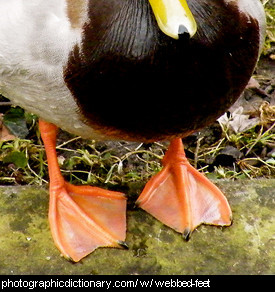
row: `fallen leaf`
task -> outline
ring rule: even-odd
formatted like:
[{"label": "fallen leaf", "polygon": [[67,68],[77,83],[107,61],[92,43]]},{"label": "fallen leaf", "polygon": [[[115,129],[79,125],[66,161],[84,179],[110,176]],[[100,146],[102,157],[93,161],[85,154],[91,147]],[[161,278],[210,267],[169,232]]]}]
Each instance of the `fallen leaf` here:
[{"label": "fallen leaf", "polygon": [[8,155],[4,157],[3,162],[6,163],[12,163],[18,167],[23,168],[27,166],[28,160],[25,154],[21,152],[17,151],[14,151],[8,154]]},{"label": "fallen leaf", "polygon": [[0,114],[0,142],[3,141],[7,141],[14,140],[16,137],[12,134],[10,132],[7,128],[3,123],[3,114]]},{"label": "fallen leaf", "polygon": [[246,131],[252,128],[260,123],[260,118],[256,117],[257,118],[250,118],[250,116],[243,113],[244,108],[241,106],[236,109],[228,116],[227,112],[217,120],[220,124],[222,128],[231,130],[235,133],[241,133]]},{"label": "fallen leaf", "polygon": [[259,83],[255,78],[251,77],[246,87],[246,89],[253,89],[257,88],[258,89],[260,88],[260,84]]},{"label": "fallen leaf", "polygon": [[6,112],[3,118],[3,124],[8,128],[10,132],[18,137],[23,139],[27,136],[29,132],[27,126],[25,117],[24,110],[18,107],[14,108],[11,108],[7,113]]}]

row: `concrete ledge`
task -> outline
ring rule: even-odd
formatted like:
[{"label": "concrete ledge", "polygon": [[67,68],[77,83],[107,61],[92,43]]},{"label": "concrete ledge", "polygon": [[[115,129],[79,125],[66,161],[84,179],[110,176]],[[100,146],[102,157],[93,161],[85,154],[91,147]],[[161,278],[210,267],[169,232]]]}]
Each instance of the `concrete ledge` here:
[{"label": "concrete ledge", "polygon": [[128,210],[128,225],[127,242],[130,250],[125,250],[106,248],[100,248],[79,263],[74,264],[63,259],[54,245],[50,234],[47,217],[48,205],[48,192],[46,188],[32,187],[0,187],[0,274],[53,274],[57,275],[64,274],[97,274],[114,275],[145,274],[156,275],[167,274],[171,275],[206,274],[275,274],[275,180],[263,180],[217,181],[218,186],[226,193],[232,208],[234,219],[233,225],[228,228],[220,228],[209,226],[201,226],[193,234],[189,242],[185,242],[179,234],[168,228],[141,210]]}]

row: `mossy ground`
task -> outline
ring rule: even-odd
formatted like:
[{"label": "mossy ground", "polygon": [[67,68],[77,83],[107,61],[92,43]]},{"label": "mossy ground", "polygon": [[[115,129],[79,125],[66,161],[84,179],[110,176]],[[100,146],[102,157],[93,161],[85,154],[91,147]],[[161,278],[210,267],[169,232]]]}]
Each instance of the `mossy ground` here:
[{"label": "mossy ground", "polygon": [[247,180],[239,181],[233,184],[229,181],[219,181],[218,185],[225,192],[232,207],[234,221],[232,226],[224,228],[202,225],[195,231],[188,242],[184,241],[181,235],[168,228],[140,209],[129,210],[127,214],[127,236],[126,240],[129,246],[128,250],[108,248],[100,248],[78,263],[72,263],[61,257],[52,240],[47,219],[48,203],[48,193],[47,189],[35,187],[0,187],[0,247],[1,251],[0,262],[0,274],[44,274],[59,275],[63,274],[126,275],[177,275],[252,274],[275,274],[275,179],[268,180]]}]

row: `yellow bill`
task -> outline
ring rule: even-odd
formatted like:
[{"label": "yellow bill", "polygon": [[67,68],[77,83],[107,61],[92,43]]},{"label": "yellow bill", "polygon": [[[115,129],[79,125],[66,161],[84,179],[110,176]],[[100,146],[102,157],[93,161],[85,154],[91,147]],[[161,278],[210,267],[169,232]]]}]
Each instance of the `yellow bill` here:
[{"label": "yellow bill", "polygon": [[178,39],[180,34],[184,31],[188,32],[191,38],[195,34],[197,29],[197,25],[195,20],[187,4],[186,0],[149,0],[150,3],[158,24],[160,29],[167,35],[175,39]]}]

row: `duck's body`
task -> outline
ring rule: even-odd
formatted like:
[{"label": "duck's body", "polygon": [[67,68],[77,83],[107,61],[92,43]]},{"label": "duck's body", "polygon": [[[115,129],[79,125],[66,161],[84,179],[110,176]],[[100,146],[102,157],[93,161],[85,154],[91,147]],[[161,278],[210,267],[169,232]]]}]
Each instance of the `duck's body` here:
[{"label": "duck's body", "polygon": [[[197,25],[197,32],[191,34],[188,27],[180,24],[177,28],[179,39],[171,38],[160,30],[161,26],[155,15],[159,8],[159,3],[183,5],[184,0],[166,1],[144,0],[9,0],[0,0],[0,92],[18,105],[36,114],[43,120],[84,138],[136,140],[140,141],[173,140],[165,160],[165,169],[145,189],[139,200],[143,208],[168,225],[188,236],[195,227],[203,222],[211,224],[230,225],[231,212],[226,200],[217,189],[192,170],[186,160],[177,138],[185,136],[214,121],[238,98],[248,82],[255,67],[263,41],[265,24],[263,8],[258,0],[191,0],[187,1]],[[105,228],[107,218],[103,217],[101,224],[85,216],[92,210],[94,193],[102,199],[103,209],[109,205],[105,201],[109,195],[85,188],[78,191],[63,181],[58,170],[57,159],[52,160],[50,169],[51,187],[50,220],[54,239],[63,254],[77,261],[99,245],[117,245],[125,236],[124,214]],[[53,148],[56,130],[42,121],[41,130],[49,160],[50,153],[55,154]],[[114,218],[117,212],[125,209],[125,199],[120,193],[112,196],[116,202],[112,208]],[[75,218],[80,216],[86,223],[82,231],[75,232],[71,226],[75,225],[68,212]],[[165,215],[155,203],[162,200],[169,201],[169,215]],[[100,240],[91,240],[87,233],[87,226],[101,234]],[[195,200],[186,198],[188,192],[194,193]],[[204,201],[199,208],[194,205],[197,200]],[[196,187],[189,187],[190,181],[197,181]],[[178,195],[166,197],[167,191]],[[90,199],[83,199],[84,190]],[[161,194],[155,201],[156,190]],[[169,164],[168,157],[174,162]],[[84,211],[80,211],[79,204]]]},{"label": "duck's body", "polygon": [[[258,55],[263,36],[263,24],[258,21],[262,14],[262,8],[257,0],[224,1],[216,0],[189,1],[189,5],[198,24],[198,31],[192,39],[175,40],[163,34],[158,28],[148,0],[112,1],[110,10],[103,5],[104,1],[94,1],[36,0],[28,1],[12,0],[0,2],[0,10],[2,11],[0,37],[1,42],[0,53],[0,89],[3,94],[19,105],[63,129],[86,138],[125,139],[144,141],[154,141],[178,136],[182,137],[216,119],[233,103],[243,90],[253,71]],[[103,15],[99,20],[98,14]]]}]

